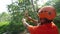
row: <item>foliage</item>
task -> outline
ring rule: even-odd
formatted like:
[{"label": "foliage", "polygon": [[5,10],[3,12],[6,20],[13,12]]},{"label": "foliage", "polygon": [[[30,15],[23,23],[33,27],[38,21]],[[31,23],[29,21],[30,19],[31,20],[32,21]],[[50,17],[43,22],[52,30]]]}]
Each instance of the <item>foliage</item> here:
[{"label": "foliage", "polygon": [[0,14],[0,22],[7,21],[9,21],[10,17],[10,15],[8,13],[4,12]]},{"label": "foliage", "polygon": [[[24,15],[25,15],[25,12],[27,12],[28,11],[28,15],[31,16],[32,18],[34,18],[34,19],[39,19],[37,18],[37,9],[38,9],[38,5],[37,5],[37,2],[38,0],[18,0],[19,1],[13,2],[13,0],[12,0],[12,4],[8,5],[8,12],[10,13],[8,14],[4,12],[0,15],[0,22],[1,20],[5,20],[6,21],[5,19],[7,19],[8,20],[8,22],[5,22],[4,23],[2,22],[2,23],[0,23],[0,34],[7,33],[7,34],[18,34],[24,31],[25,30],[25,27],[23,25],[21,20],[22,20],[22,18],[26,17]],[[54,21],[60,29],[60,25],[59,24],[60,23],[60,4],[59,3],[60,3],[60,1],[57,0],[55,1],[55,0],[52,1],[49,1],[45,4],[42,6],[51,5],[51,6],[54,6],[56,8],[58,14],[57,14],[57,17],[54,19]],[[29,24],[35,25],[32,23],[29,22]],[[26,11],[26,10],[28,10]],[[1,19],[1,18],[3,18]],[[7,16],[7,17],[6,16]],[[5,18],[6,17],[6,18]],[[58,23],[57,23],[58,22]]]},{"label": "foliage", "polygon": [[0,22],[0,34],[5,33],[7,30],[8,29],[9,21],[3,21],[5,22]]},{"label": "foliage", "polygon": [[[12,2],[12,4],[8,5],[8,10],[9,10],[9,12],[11,14],[11,21],[7,31],[8,30],[11,34],[19,34],[20,32],[23,32],[25,28],[25,27],[23,26],[22,21],[21,21],[24,16],[24,14],[27,9],[29,16],[31,16],[32,18],[37,19],[36,17],[37,17],[37,11],[36,10],[37,10],[37,5],[34,5],[34,1],[33,0],[19,0],[15,2]],[[37,4],[37,3],[35,3],[35,4]],[[36,1],[35,1],[36,2]]]}]

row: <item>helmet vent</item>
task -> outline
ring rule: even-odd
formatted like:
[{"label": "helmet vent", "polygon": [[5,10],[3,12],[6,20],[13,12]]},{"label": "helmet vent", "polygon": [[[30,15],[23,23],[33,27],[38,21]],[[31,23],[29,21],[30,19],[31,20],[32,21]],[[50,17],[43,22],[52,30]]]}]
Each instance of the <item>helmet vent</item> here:
[{"label": "helmet vent", "polygon": [[49,15],[51,15],[51,12],[48,12]]},{"label": "helmet vent", "polygon": [[43,11],[40,12],[43,13]]}]

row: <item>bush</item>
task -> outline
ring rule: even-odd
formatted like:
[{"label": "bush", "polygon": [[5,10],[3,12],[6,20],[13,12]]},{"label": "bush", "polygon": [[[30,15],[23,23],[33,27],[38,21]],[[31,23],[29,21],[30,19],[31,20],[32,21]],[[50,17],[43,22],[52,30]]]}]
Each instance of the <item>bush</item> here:
[{"label": "bush", "polygon": [[54,19],[54,23],[60,28],[60,16],[58,16]]}]

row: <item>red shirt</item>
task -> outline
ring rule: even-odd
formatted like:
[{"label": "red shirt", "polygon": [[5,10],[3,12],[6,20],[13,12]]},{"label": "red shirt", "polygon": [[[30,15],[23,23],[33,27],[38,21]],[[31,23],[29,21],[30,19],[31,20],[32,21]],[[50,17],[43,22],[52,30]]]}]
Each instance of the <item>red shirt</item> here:
[{"label": "red shirt", "polygon": [[30,33],[31,34],[59,34],[58,31],[58,30],[57,26],[53,23],[47,23],[49,24],[45,24],[38,26],[29,26],[28,29]]}]

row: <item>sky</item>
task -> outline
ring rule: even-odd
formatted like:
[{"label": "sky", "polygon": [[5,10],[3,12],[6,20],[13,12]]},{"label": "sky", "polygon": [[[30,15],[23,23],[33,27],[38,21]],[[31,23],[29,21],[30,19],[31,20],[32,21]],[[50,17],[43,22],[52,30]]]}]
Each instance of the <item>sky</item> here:
[{"label": "sky", "polygon": [[[4,12],[8,12],[7,9],[7,5],[11,4],[12,3],[11,0],[0,0],[0,13]],[[38,5],[42,5],[48,1],[49,0],[39,0],[38,3]],[[17,0],[13,0],[15,1]]]},{"label": "sky", "polygon": [[37,4],[40,6],[38,7],[40,7],[46,3],[46,2],[50,0],[39,0]]},{"label": "sky", "polygon": [[5,12],[7,12],[7,5],[10,4],[11,4],[11,0],[0,0],[0,13]]}]

